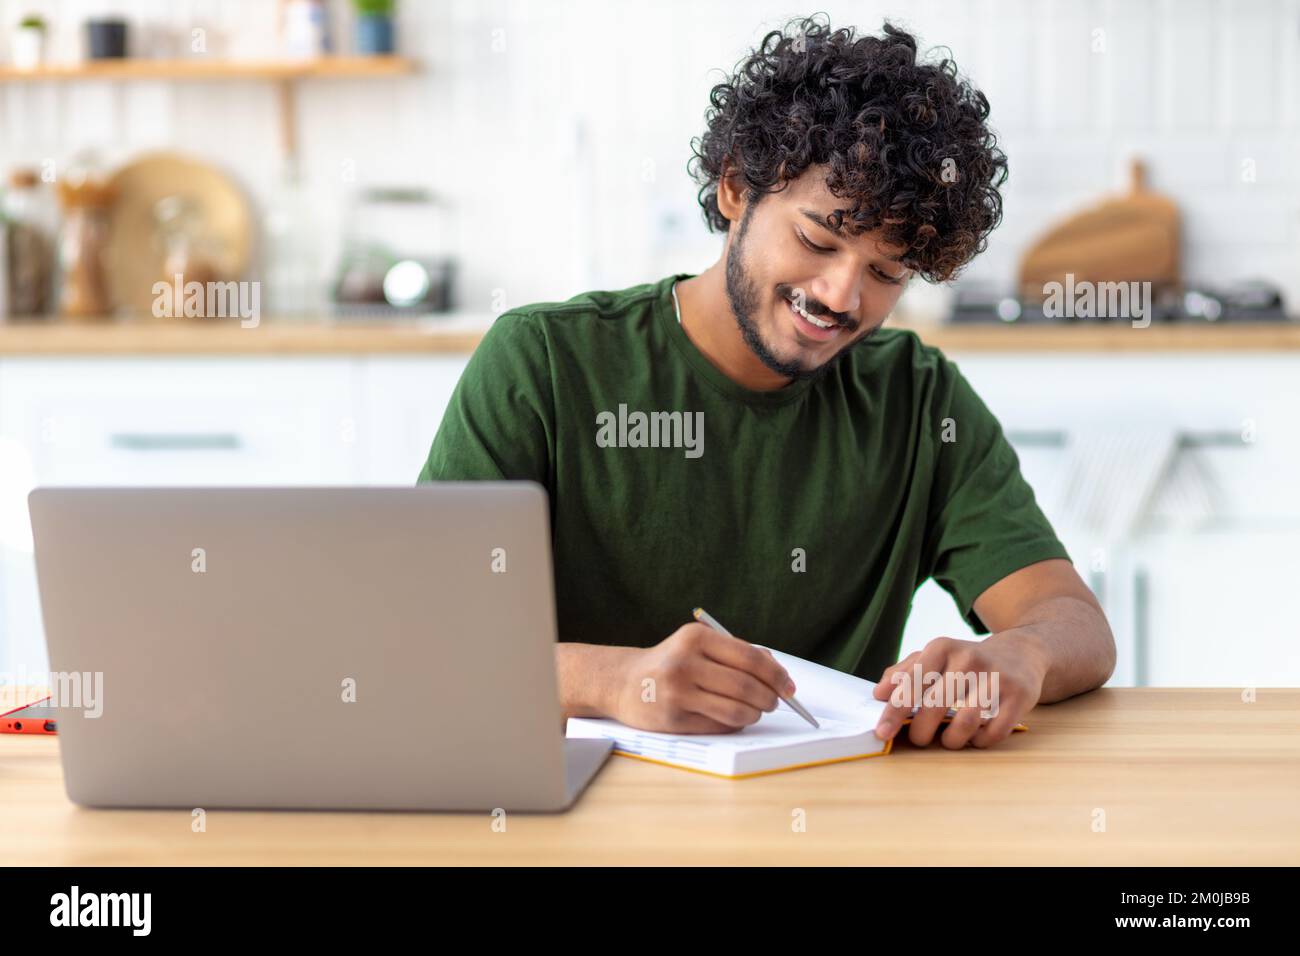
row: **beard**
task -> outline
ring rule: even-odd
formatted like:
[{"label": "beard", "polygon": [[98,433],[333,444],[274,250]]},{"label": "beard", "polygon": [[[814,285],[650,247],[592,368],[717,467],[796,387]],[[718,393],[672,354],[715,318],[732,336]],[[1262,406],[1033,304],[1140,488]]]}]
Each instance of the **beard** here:
[{"label": "beard", "polygon": [[737,234],[728,252],[725,272],[726,290],[730,306],[745,343],[765,367],[794,381],[805,379],[819,379],[843,359],[845,355],[871,337],[875,330],[847,345],[821,365],[809,369],[801,361],[780,359],[766,344],[760,334],[754,317],[762,307],[762,298],[757,285],[750,277],[743,260],[744,241],[755,204],[750,202],[737,227]]}]

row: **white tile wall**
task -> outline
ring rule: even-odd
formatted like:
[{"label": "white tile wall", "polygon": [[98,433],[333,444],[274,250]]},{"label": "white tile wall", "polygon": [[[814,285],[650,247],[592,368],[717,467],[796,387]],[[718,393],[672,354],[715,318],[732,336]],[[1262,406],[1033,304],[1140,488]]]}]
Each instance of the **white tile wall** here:
[{"label": "white tile wall", "polygon": [[[461,253],[465,307],[486,310],[501,289],[507,305],[569,296],[585,288],[626,286],[676,269],[699,270],[716,255],[719,240],[705,232],[685,170],[690,138],[701,131],[709,87],[768,29],[796,10],[785,4],[696,0],[402,0],[399,45],[425,64],[420,76],[371,82],[321,81],[302,86],[298,121],[308,207],[325,274],[332,265],[346,197],[357,183],[427,185],[451,202],[450,244]],[[1124,160],[1135,151],[1149,159],[1153,186],[1173,196],[1185,211],[1186,272],[1202,282],[1258,275],[1281,283],[1300,306],[1300,0],[928,0],[918,3],[842,2],[820,3],[835,23],[876,29],[886,14],[918,31],[926,45],[943,44],[989,96],[1011,163],[1004,225],[968,276],[1009,281],[1023,245],[1055,218],[1121,185]],[[0,87],[0,169],[96,146],[111,163],[153,147],[178,147],[222,163],[263,209],[282,182],[274,92],[266,83],[23,84]],[[154,24],[150,46],[184,50],[192,26],[204,27],[210,55],[266,56],[274,50],[275,4],[269,0],[0,0],[4,33],[22,14],[36,10],[55,23],[54,56],[74,57],[80,21],[90,12],[124,11],[138,28]],[[348,5],[333,0],[337,43],[348,45]]]}]

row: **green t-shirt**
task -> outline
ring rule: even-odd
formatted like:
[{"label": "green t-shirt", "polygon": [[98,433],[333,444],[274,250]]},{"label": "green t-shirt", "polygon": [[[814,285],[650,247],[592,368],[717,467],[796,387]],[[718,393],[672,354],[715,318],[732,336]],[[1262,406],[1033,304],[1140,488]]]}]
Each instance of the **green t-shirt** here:
[{"label": "green t-shirt", "polygon": [[777,391],[752,391],[732,381],[697,350],[676,320],[671,286],[684,273],[620,291],[598,291],[508,311],[495,321],[473,354],[447,408],[419,481],[531,479],[549,490],[560,641],[648,647],[666,638],[701,605],[738,636],[873,680],[896,659],[915,590],[931,576],[948,591],[977,633],[988,633],[971,604],[989,586],[1027,564],[1068,555],[1036,503],[1001,427],[952,362],[905,330],[881,329],[817,380],[801,380]]}]

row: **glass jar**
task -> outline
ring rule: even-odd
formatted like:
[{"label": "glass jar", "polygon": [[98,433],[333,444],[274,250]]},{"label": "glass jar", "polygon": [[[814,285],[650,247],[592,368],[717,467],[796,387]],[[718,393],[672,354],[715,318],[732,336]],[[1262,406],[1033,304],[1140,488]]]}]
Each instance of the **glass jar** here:
[{"label": "glass jar", "polygon": [[113,198],[111,188],[101,180],[88,178],[80,181],[65,179],[59,182],[59,198],[64,211],[64,219],[59,241],[59,264],[61,273],[60,312],[65,317],[82,320],[107,318],[111,309],[104,255],[108,237],[108,214]]},{"label": "glass jar", "polygon": [[1,270],[7,277],[6,301],[0,304],[0,316],[29,318],[44,316],[51,310],[53,293],[54,269],[53,217],[38,175],[33,170],[15,170],[11,175],[9,187],[5,194],[0,226],[5,232],[6,268]]}]

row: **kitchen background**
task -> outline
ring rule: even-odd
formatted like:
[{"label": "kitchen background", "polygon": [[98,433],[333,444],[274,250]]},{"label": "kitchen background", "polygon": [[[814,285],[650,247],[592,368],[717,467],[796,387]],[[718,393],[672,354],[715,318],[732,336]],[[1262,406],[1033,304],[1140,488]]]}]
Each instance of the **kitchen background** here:
[{"label": "kitchen background", "polygon": [[[0,334],[0,672],[45,667],[24,495],[36,484],[412,483],[457,376],[482,329],[505,308],[702,269],[717,256],[721,240],[705,230],[685,167],[713,85],[768,30],[810,7],[698,0],[656,3],[441,0],[385,2],[0,0],[0,177],[7,219]],[[1291,599],[1300,569],[1300,137],[1300,0],[986,0],[912,3],[821,3],[832,23],[875,31],[886,17],[945,47],[988,97],[1010,168],[1003,225],[955,287],[913,286],[895,316],[952,355],[1001,419],[1043,504],[1109,612],[1121,650],[1114,684],[1257,686],[1300,683],[1300,630]],[[1164,296],[1150,329],[1119,321],[1045,319],[1023,290],[1061,264],[1092,279],[1151,279]],[[179,271],[191,277],[258,281],[260,320],[152,317],[152,282]],[[931,582],[918,591],[903,653],[939,634],[967,635],[948,598]]]}]

